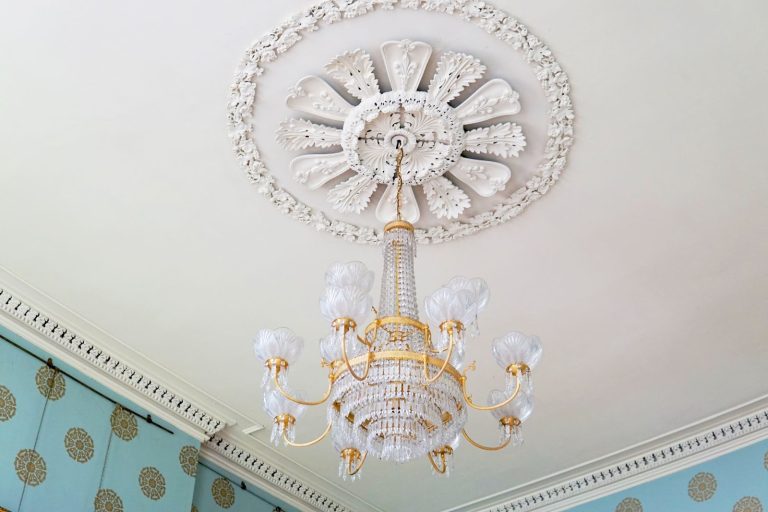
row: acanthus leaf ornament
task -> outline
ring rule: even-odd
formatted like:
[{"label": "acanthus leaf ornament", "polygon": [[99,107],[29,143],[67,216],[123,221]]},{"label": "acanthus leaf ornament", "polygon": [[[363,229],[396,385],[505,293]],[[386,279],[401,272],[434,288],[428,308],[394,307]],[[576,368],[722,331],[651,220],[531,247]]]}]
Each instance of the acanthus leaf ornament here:
[{"label": "acanthus leaf ornament", "polygon": [[[517,183],[524,183],[511,189],[509,183],[491,199],[475,201],[467,195],[466,202],[473,200],[471,215],[464,206],[451,208],[455,216],[419,215],[424,227],[415,227],[417,242],[434,243],[455,239],[510,220],[549,190],[565,168],[567,153],[572,145],[574,117],[568,77],[549,48],[524,25],[511,15],[484,1],[481,9],[476,3],[453,0],[434,2],[400,2],[389,0],[351,0],[340,4],[321,2],[299,13],[255,42],[248,50],[235,76],[228,115],[235,152],[255,187],[283,212],[301,221],[351,241],[375,243],[382,239],[382,231],[372,226],[335,217],[330,210],[307,205],[285,189],[286,182],[272,174],[262,159],[254,135],[255,114],[259,107],[256,96],[258,82],[271,63],[304,39],[312,31],[381,10],[420,10],[454,16],[481,28],[492,37],[506,44],[528,64],[548,104],[545,127],[523,124],[522,128],[546,136],[545,142],[532,144],[527,150],[535,152],[511,168]],[[419,93],[419,86],[431,81],[422,76],[430,58],[439,63],[449,52],[433,57],[429,46],[415,41],[389,41],[382,48],[384,66],[393,88],[406,93]],[[290,108],[342,124],[355,106],[348,102],[323,80],[316,77],[306,77],[292,92]],[[510,116],[521,105],[517,93],[507,94],[489,69],[491,79],[482,84],[482,63],[455,57],[457,68],[465,69],[479,87],[471,96],[473,108],[483,111],[498,109]],[[493,134],[493,142],[463,141],[463,151],[485,153],[485,158],[511,158],[526,150],[520,130],[519,136]],[[425,177],[426,159],[407,158],[404,167],[413,161],[421,181],[414,190],[419,204],[426,203],[430,212],[446,210],[442,206],[430,205],[426,196],[455,188],[465,195],[453,182],[428,185]],[[381,167],[380,183],[391,186],[392,162],[378,151],[364,151],[360,162]],[[461,84],[451,86],[450,72],[441,74],[446,86],[434,88],[440,98],[450,97]],[[458,155],[445,150],[449,144],[437,139],[432,145],[435,151],[444,150],[434,158],[449,159]],[[355,69],[360,77],[369,77],[369,71],[364,58]],[[359,91],[372,92],[372,81],[363,80]],[[466,112],[471,103],[465,99],[461,118],[473,120]],[[347,172],[328,185],[332,187],[352,173]],[[288,147],[298,143],[295,138],[283,137]],[[307,142],[303,149],[310,147],[331,147]],[[431,179],[444,175],[448,169],[440,169]],[[360,172],[357,162],[350,162],[350,169]],[[404,108],[419,98],[407,98]],[[450,51],[457,56],[464,55],[461,51]]]},{"label": "acanthus leaf ornament", "polygon": [[[403,40],[383,42],[381,50],[392,91],[381,93],[370,55],[359,49],[347,52],[332,59],[325,67],[330,76],[361,102],[349,110],[339,136],[335,128],[318,125],[303,119],[292,119],[281,124],[277,138],[286,148],[321,146],[313,141],[317,132],[329,133],[319,141],[326,147],[340,145],[343,153],[302,155],[292,160],[291,167],[297,180],[313,190],[350,170],[359,174],[333,187],[328,198],[334,208],[343,212],[362,213],[379,184],[390,186],[376,207],[376,216],[383,223],[397,218],[392,204],[395,154],[401,146],[404,152],[401,170],[405,188],[406,219],[414,223],[421,217],[414,189],[448,174],[457,179],[452,185],[465,185],[482,197],[489,197],[503,191],[512,174],[504,163],[470,159],[461,155],[464,150],[517,157],[526,145],[520,126],[507,123],[465,132],[464,125],[515,114],[520,111],[519,94],[504,80],[494,79],[486,83],[455,109],[449,103],[466,87],[482,77],[485,67],[474,56],[450,51],[442,53],[426,92],[417,90],[432,52],[431,46],[424,42]],[[456,194],[443,180],[424,191],[430,211],[437,218],[457,218],[471,203],[469,196]],[[330,114],[324,115],[319,104],[297,101],[296,91],[305,91],[307,97],[322,96],[331,105],[332,87],[318,77],[304,77],[293,90],[287,104],[331,121],[337,121],[342,110],[329,109]],[[448,191],[457,199],[451,208],[444,208],[445,198],[435,190]],[[473,134],[473,141],[468,146],[467,133]],[[296,140],[301,136],[306,140],[302,143]],[[341,154],[346,155],[346,165],[341,158]]]}]

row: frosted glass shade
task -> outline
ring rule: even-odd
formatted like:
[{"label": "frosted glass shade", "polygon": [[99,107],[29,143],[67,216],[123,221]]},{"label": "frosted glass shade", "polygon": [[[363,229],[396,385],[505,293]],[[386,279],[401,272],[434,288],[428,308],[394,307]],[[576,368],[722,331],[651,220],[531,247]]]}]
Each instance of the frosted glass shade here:
[{"label": "frosted glass shade", "polygon": [[[505,417],[513,417],[523,422],[530,416],[533,410],[533,399],[526,393],[521,390],[516,398],[506,405],[492,411],[493,416],[497,419]],[[490,405],[501,403],[509,397],[510,393],[495,389],[489,393],[488,401]]]},{"label": "frosted glass shade", "polygon": [[324,291],[320,299],[320,307],[321,313],[329,322],[339,318],[350,318],[361,325],[366,318],[372,306],[372,300],[369,294],[354,288],[341,288],[333,286],[328,286]]},{"label": "frosted glass shade", "polygon": [[523,363],[532,369],[537,365],[541,357],[543,350],[538,336],[529,336],[522,333],[513,331],[501,337],[494,339],[492,343],[492,352],[495,359],[499,366],[505,369],[511,364],[516,363],[518,364]]},{"label": "frosted glass shade", "polygon": [[[305,406],[298,404],[287,399],[278,390],[274,389],[264,393],[264,410],[269,416],[273,418],[281,415],[288,414],[297,419],[304,413]],[[290,395],[299,399],[302,398],[300,393],[291,392],[286,389]]]},{"label": "frosted glass shade", "polygon": [[326,285],[330,287],[349,289],[353,289],[367,295],[371,291],[374,281],[374,273],[367,268],[362,262],[356,261],[344,263],[335,263],[330,266],[326,272],[325,277]]},{"label": "frosted glass shade", "polygon": [[477,313],[481,313],[487,305],[489,300],[490,294],[489,288],[486,282],[480,278],[468,278],[461,276],[456,276],[449,281],[446,285],[446,287],[457,291],[460,290],[464,290],[469,292],[473,295]]},{"label": "frosted glass shade", "polygon": [[468,320],[471,321],[475,315],[475,304],[474,295],[470,292],[466,290],[456,290],[446,287],[442,287],[430,295],[425,298],[425,314],[430,324],[438,325],[450,320],[464,322]]},{"label": "frosted glass shade", "polygon": [[253,346],[256,357],[262,362],[274,358],[281,358],[292,364],[297,360],[303,349],[304,344],[303,339],[295,335],[290,329],[284,328],[276,329],[263,329],[259,330],[253,340]]}]

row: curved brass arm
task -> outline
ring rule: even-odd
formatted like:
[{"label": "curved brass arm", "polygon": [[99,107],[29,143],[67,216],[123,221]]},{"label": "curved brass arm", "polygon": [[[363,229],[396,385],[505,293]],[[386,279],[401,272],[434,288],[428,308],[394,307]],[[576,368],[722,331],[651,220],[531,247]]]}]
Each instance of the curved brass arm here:
[{"label": "curved brass arm", "polygon": [[454,347],[455,342],[454,337],[454,326],[452,325],[447,327],[449,338],[449,345],[447,354],[439,371],[435,376],[431,377],[429,375],[427,360],[427,353],[424,354],[424,359],[423,370],[426,383],[428,385],[434,382],[442,375],[450,361]]},{"label": "curved brass arm", "polygon": [[510,434],[508,437],[503,443],[497,446],[493,447],[486,446],[479,443],[473,440],[468,434],[465,429],[462,428],[462,435],[469,443],[477,448],[487,451],[497,451],[502,449],[509,445],[513,437]]},{"label": "curved brass arm", "polygon": [[325,402],[329,397],[332,391],[334,380],[333,370],[330,371],[328,388],[323,396],[324,397],[317,401],[306,401],[290,396],[282,387],[278,379],[279,371],[275,373],[273,379],[275,387],[278,390],[282,396],[291,401],[298,404],[310,406],[319,405]]},{"label": "curved brass arm", "polygon": [[320,436],[313,440],[307,442],[301,443],[297,443],[290,441],[287,437],[285,429],[283,432],[283,440],[286,445],[294,447],[307,447],[316,444],[324,439],[328,435],[331,430],[332,426],[332,422],[329,422],[325,430]]},{"label": "curved brass arm", "polygon": [[436,464],[433,457],[432,452],[428,452],[428,458],[434,470],[439,474],[443,474],[446,472],[447,466],[447,465],[444,459],[441,461],[443,462],[442,469]]},{"label": "curved brass arm", "polygon": [[466,386],[467,379],[465,374],[462,378],[462,392],[467,405],[477,410],[486,411],[494,410],[507,405],[516,398],[521,388],[521,377],[519,369],[514,373],[515,377],[515,387],[513,392],[510,397],[498,404],[486,406],[477,405],[473,402],[467,392],[467,384]]},{"label": "curved brass arm", "polygon": [[366,451],[362,453],[362,456],[357,466],[353,471],[350,464],[348,467],[347,472],[348,476],[353,476],[358,473],[363,466],[367,457],[367,449]]},{"label": "curved brass arm", "polygon": [[342,328],[342,356],[345,364],[348,370],[352,377],[359,381],[363,381],[367,378],[370,368],[371,359],[369,350],[367,354],[365,370],[362,376],[358,376],[353,370],[348,358],[346,348],[346,341],[347,327],[345,324]]},{"label": "curved brass arm", "polygon": [[[443,476],[447,470],[448,472],[448,463],[445,459],[446,454],[450,455],[453,453],[453,449],[449,446],[444,446],[439,450],[432,450],[431,452],[427,452],[427,458],[429,458],[429,462],[437,473]],[[440,455],[440,460],[443,464],[442,469],[438,466],[433,455]]]}]

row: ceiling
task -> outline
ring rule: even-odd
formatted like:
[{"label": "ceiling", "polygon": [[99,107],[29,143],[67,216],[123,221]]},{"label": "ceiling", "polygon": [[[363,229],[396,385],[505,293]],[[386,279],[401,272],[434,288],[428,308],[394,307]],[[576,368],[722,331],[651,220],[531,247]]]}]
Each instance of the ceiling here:
[{"label": "ceiling", "polygon": [[[468,510],[468,503],[539,480],[675,430],[768,393],[764,369],[768,364],[768,200],[768,168],[764,158],[768,43],[768,4],[758,0],[731,2],[497,1],[548,42],[569,74],[576,113],[576,140],[567,169],[555,189],[511,222],[450,243],[420,248],[417,264],[418,289],[424,295],[456,274],[478,275],[490,282],[492,299],[480,325],[484,334],[467,351],[481,369],[469,383],[478,397],[504,380],[487,347],[491,338],[514,328],[541,336],[546,354],[537,372],[537,410],[525,426],[526,444],[519,449],[493,454],[462,446],[450,481],[432,478],[426,460],[401,466],[369,462],[361,482],[343,483],[336,478],[337,458],[329,443],[302,450],[269,447],[266,430],[252,440],[239,431],[255,423],[269,423],[260,406],[260,367],[251,352],[250,337],[261,327],[289,326],[307,339],[304,357],[293,369],[290,383],[312,397],[325,389],[316,341],[328,330],[316,306],[324,270],[332,261],[357,259],[378,270],[379,250],[322,234],[280,213],[251,186],[230,149],[225,114],[232,74],[249,43],[307,4],[303,1],[202,3],[176,2],[109,3],[78,0],[16,2],[0,21],[0,182],[0,266],[17,278],[68,309],[71,319],[98,327],[99,343],[235,422],[227,434],[354,504],[354,510]],[[286,86],[307,74],[322,74],[321,64],[343,50],[361,47],[373,52],[384,38],[417,38],[439,47],[472,51],[489,63],[489,75],[506,77],[503,58],[476,28],[439,15],[397,11],[318,31],[318,43],[295,48],[296,56],[265,82],[260,150],[277,176],[293,155],[274,143],[275,124],[291,114],[284,104]],[[491,416],[471,415],[467,428],[476,438],[490,442],[498,435]],[[324,411],[310,411],[298,425],[298,438],[307,440],[323,430]]]}]

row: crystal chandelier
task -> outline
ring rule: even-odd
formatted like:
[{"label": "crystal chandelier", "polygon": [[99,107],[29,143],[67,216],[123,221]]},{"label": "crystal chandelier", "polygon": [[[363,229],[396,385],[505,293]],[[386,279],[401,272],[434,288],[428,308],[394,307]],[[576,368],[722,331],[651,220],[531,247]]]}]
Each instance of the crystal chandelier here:
[{"label": "crystal chandelier", "polygon": [[[399,146],[396,153],[397,219],[385,225],[383,240],[384,263],[379,309],[372,308],[373,273],[359,262],[333,264],[325,274],[326,286],[320,299],[321,314],[330,322],[331,333],[320,340],[321,364],[328,369],[328,387],[321,399],[310,401],[288,387],[285,375],[303,350],[303,340],[286,328],[259,330],[254,340],[254,351],[266,368],[263,381],[265,411],[273,418],[272,442],[297,447],[312,446],[330,435],[340,457],[339,474],[345,479],[358,477],[367,456],[400,463],[426,456],[436,474],[449,475],[454,452],[462,438],[477,448],[493,451],[522,443],[521,426],[533,409],[531,372],[543,352],[538,338],[513,331],[492,341],[492,354],[506,375],[506,388],[489,392],[489,406],[475,403],[467,389],[468,371],[476,369],[474,362],[465,366],[465,341],[478,335],[478,316],[488,304],[489,290],[484,280],[455,277],[424,300],[425,324],[419,320],[416,294],[414,264],[416,249],[413,225],[400,218],[402,178],[399,171],[404,152]],[[464,429],[469,409],[491,412],[498,422],[501,440],[493,447],[474,441]],[[315,406],[327,403],[327,427],[317,439],[301,443],[295,441],[295,423],[307,406]],[[375,316],[364,329],[359,329],[371,313]]]}]

